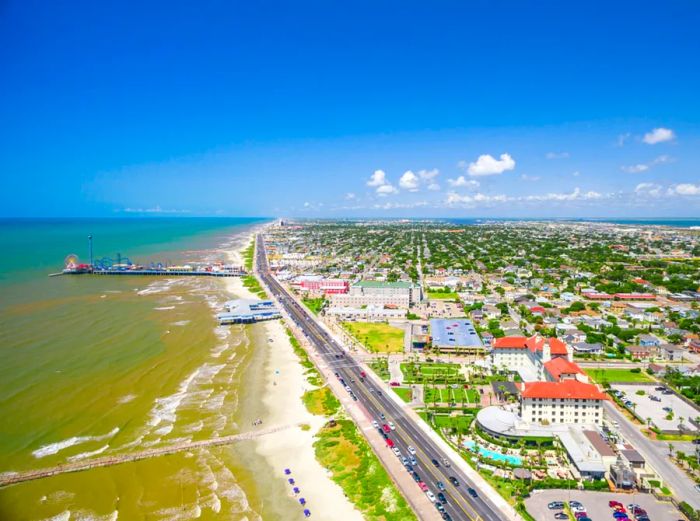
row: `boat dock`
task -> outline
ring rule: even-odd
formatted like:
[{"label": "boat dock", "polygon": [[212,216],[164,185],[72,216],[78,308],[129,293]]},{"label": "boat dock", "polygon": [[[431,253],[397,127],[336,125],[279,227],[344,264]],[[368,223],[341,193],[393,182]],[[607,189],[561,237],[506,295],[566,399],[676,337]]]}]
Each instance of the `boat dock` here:
[{"label": "boat dock", "polygon": [[95,275],[151,276],[201,276],[224,277],[231,277],[244,276],[248,273],[242,269],[220,270],[190,270],[168,269],[147,269],[87,269],[83,271],[76,271],[64,270],[63,272],[51,274],[48,276],[67,275],[80,275],[82,274]]}]

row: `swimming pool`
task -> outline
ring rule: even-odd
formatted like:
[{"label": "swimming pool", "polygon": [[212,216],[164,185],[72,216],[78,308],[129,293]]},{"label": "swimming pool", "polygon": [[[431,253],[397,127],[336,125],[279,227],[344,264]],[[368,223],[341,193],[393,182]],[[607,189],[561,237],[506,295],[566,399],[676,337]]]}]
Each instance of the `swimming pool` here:
[{"label": "swimming pool", "polygon": [[508,455],[502,454],[498,452],[492,451],[485,448],[477,445],[474,441],[470,440],[464,442],[465,447],[471,450],[476,446],[479,453],[483,456],[496,461],[502,461],[515,466],[522,466],[522,459],[518,456]]}]

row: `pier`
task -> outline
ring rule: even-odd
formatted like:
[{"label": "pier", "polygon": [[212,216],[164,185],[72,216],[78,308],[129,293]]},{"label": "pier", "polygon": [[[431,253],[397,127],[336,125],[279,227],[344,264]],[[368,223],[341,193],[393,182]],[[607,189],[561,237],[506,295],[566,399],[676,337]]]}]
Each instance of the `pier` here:
[{"label": "pier", "polygon": [[50,274],[49,276],[68,275],[104,275],[139,276],[201,276],[224,277],[238,277],[247,275],[246,271],[242,269],[220,270],[189,270],[167,269],[145,269],[87,269],[84,271],[72,271],[64,270],[63,272]]},{"label": "pier", "polygon": [[0,474],[0,488],[11,485],[67,473],[83,471],[95,468],[112,466],[176,453],[200,448],[226,445],[240,441],[248,440],[300,426],[300,424],[290,424],[269,427],[264,429],[214,438],[180,443],[145,450],[127,454],[106,456],[98,458],[65,463],[53,467]]}]

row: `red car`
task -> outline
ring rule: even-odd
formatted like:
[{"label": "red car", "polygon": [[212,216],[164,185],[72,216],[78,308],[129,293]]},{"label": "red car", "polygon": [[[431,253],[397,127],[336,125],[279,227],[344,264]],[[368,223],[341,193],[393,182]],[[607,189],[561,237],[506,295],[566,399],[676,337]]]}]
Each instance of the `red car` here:
[{"label": "red car", "polygon": [[364,378],[367,376],[366,373],[367,372],[361,371],[360,375],[363,379]]},{"label": "red car", "polygon": [[394,442],[390,439],[388,438],[385,440],[386,442],[387,447],[392,448],[394,447]]},{"label": "red car", "polygon": [[393,381],[388,384],[393,387],[398,387],[400,385],[399,382]]},{"label": "red car", "polygon": [[418,483],[418,485],[421,490],[421,491],[425,492],[429,490],[427,485],[423,482],[422,481]]},{"label": "red car", "polygon": [[382,429],[385,433],[389,434],[391,431],[390,427],[386,424],[384,424],[382,425]]},{"label": "red car", "polygon": [[610,508],[623,507],[623,504],[617,501],[612,500],[610,501],[609,502],[609,506]]}]

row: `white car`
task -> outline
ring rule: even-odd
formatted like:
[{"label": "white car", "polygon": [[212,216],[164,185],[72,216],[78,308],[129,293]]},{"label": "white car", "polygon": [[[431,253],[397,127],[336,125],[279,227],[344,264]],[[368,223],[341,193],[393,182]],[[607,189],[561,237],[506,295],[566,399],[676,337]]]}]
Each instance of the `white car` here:
[{"label": "white car", "polygon": [[582,505],[578,505],[571,508],[571,510],[575,512],[586,512],[586,508]]},{"label": "white car", "polygon": [[394,422],[389,421],[388,424],[391,430],[396,430],[396,428],[394,424],[392,423]]},{"label": "white car", "polygon": [[372,426],[376,429],[380,428],[379,427],[379,425],[377,421],[375,420],[376,421],[372,421]]},{"label": "white car", "polygon": [[435,502],[436,501],[436,497],[435,496],[431,491],[427,491],[426,494],[426,495],[431,502]]},{"label": "white car", "polygon": [[409,445],[407,448],[408,452],[413,455],[417,454],[416,453],[416,449],[412,446]]},{"label": "white car", "polygon": [[402,457],[402,455],[400,451],[397,447],[394,447],[393,450],[394,454],[398,457]]}]

